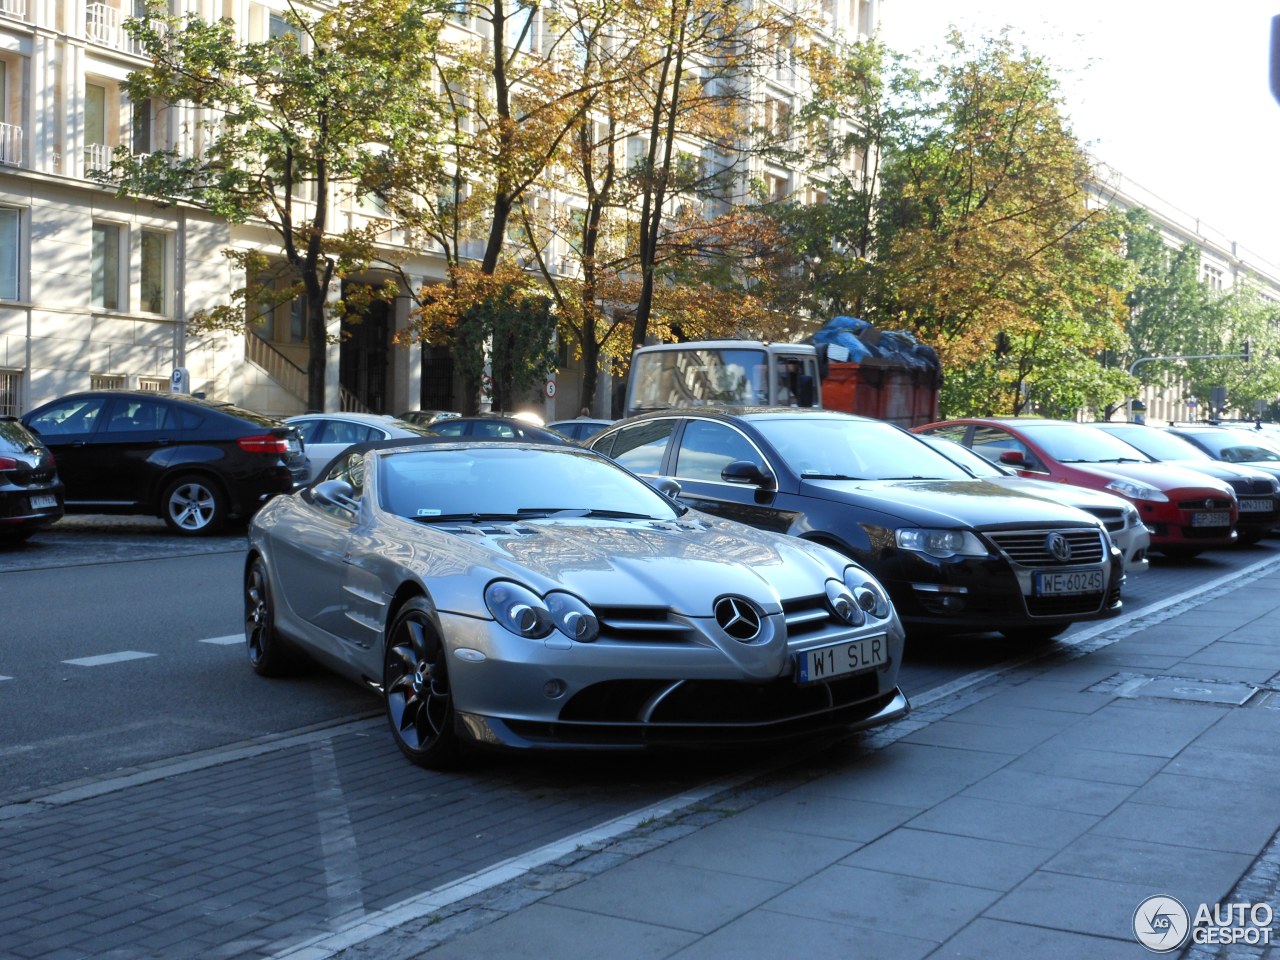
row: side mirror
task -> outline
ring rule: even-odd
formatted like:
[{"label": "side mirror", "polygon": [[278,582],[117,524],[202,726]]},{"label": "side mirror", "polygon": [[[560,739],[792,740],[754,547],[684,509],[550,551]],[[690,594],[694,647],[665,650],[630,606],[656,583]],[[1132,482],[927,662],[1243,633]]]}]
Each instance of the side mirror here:
[{"label": "side mirror", "polygon": [[354,498],[354,489],[349,482],[339,479],[332,479],[321,482],[310,489],[313,500],[325,506],[335,507],[355,515],[358,511],[358,503]]},{"label": "side mirror", "polygon": [[746,485],[755,485],[767,490],[773,490],[776,485],[776,480],[771,474],[763,470],[756,464],[750,461],[741,460],[730,463],[722,469],[721,477],[725,482]]},{"label": "side mirror", "polygon": [[672,478],[666,477],[659,477],[649,483],[656,491],[672,499],[677,499],[681,491],[681,487],[678,481]]},{"label": "side mirror", "polygon": [[1018,468],[1029,468],[1030,465],[1021,451],[1011,450],[1007,450],[1000,453],[999,458],[999,463]]}]

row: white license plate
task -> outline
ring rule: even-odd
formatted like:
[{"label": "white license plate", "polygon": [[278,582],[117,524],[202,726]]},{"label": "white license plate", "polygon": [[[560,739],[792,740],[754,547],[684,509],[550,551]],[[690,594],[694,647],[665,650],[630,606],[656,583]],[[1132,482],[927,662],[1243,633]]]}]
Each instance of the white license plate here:
[{"label": "white license plate", "polygon": [[38,495],[29,497],[30,501],[31,509],[40,509],[57,507],[58,503],[56,496],[46,495]]},{"label": "white license plate", "polygon": [[1230,514],[1227,512],[1216,511],[1214,512],[1201,512],[1193,513],[1191,524],[1194,527],[1207,527],[1230,526]]},{"label": "white license plate", "polygon": [[1099,568],[1091,568],[1086,570],[1037,572],[1034,581],[1034,591],[1036,596],[1049,596],[1072,595],[1101,592],[1103,588],[1103,571]]},{"label": "white license plate", "polygon": [[1258,512],[1272,512],[1274,505],[1274,501],[1270,499],[1243,499],[1239,501],[1239,509],[1241,513]]},{"label": "white license plate", "polygon": [[798,656],[796,680],[801,683],[825,680],[881,666],[889,662],[888,640],[886,635],[879,635],[860,640],[847,642],[805,651]]}]

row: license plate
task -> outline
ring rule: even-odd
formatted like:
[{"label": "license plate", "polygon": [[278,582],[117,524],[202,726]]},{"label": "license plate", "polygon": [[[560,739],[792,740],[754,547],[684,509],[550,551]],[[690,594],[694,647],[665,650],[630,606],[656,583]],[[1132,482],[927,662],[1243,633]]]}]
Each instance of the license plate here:
[{"label": "license plate", "polygon": [[886,635],[879,635],[860,640],[847,642],[805,651],[798,656],[796,682],[805,683],[829,679],[836,677],[874,668],[889,663],[888,640]]},{"label": "license plate", "polygon": [[1073,595],[1102,592],[1103,586],[1103,572],[1099,567],[1084,570],[1066,571],[1036,572],[1034,582],[1034,591],[1036,596],[1050,596]]},{"label": "license plate", "polygon": [[1243,499],[1239,501],[1239,509],[1241,513],[1258,512],[1272,512],[1274,505],[1274,501],[1270,499]]},{"label": "license plate", "polygon": [[1207,527],[1230,526],[1230,514],[1227,512],[1198,512],[1192,514],[1191,526],[1196,527]]},{"label": "license plate", "polygon": [[57,496],[47,495],[38,495],[30,497],[30,503],[31,509],[55,508],[58,504]]}]

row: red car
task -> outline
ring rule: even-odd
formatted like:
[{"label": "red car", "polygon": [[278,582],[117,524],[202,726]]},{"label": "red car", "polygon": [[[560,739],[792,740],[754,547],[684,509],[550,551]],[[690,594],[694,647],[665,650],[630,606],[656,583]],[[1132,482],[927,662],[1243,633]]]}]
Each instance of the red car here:
[{"label": "red car", "polygon": [[1076,422],[1033,418],[967,418],[932,423],[916,428],[914,432],[941,436],[961,444],[992,461],[1015,469],[1021,477],[1067,483],[1117,494],[1134,503],[1151,534],[1151,549],[1171,557],[1190,558],[1209,548],[1230,546],[1237,538],[1238,501],[1229,485],[1206,475],[1154,460],[1118,438]]}]

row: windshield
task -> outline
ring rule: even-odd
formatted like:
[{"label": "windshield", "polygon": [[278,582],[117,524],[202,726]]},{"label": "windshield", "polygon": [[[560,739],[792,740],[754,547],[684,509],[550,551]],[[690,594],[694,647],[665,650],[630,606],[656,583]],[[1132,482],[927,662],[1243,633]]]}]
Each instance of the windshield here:
[{"label": "windshield", "polygon": [[1217,458],[1229,462],[1271,462],[1280,461],[1280,449],[1275,448],[1267,441],[1257,436],[1230,429],[1200,431],[1194,434],[1197,440],[1210,449]]},{"label": "windshield", "polygon": [[1007,477],[1011,474],[966,447],[953,441],[935,436],[920,435],[923,441],[949,459],[957,463],[976,476],[983,478],[996,478]]},{"label": "windshield", "polygon": [[630,377],[629,411],[633,412],[677,406],[720,405],[750,405],[767,402],[768,356],[763,349],[676,349],[641,353],[635,357]]},{"label": "windshield", "polygon": [[678,516],[677,508],[651,488],[602,457],[572,447],[531,449],[504,444],[458,448],[416,447],[379,457],[379,495],[381,508],[399,516],[428,522],[436,519],[518,517],[534,518],[557,514],[608,515],[669,520]]},{"label": "windshield", "polygon": [[1082,424],[1065,423],[1044,425],[1027,425],[1020,428],[1032,441],[1040,446],[1050,458],[1061,463],[1141,462],[1151,462],[1150,458],[1139,449],[1103,431],[1090,428]]},{"label": "windshield", "polygon": [[1130,427],[1108,428],[1103,431],[1125,441],[1156,460],[1200,460],[1207,461],[1211,459],[1208,455],[1185,439],[1158,429],[1147,427],[1136,426]]},{"label": "windshield", "polygon": [[962,468],[924,443],[920,438],[884,422],[817,417],[753,419],[753,424],[777,451],[794,472],[807,479],[862,479],[877,480],[900,479],[973,479]]}]

